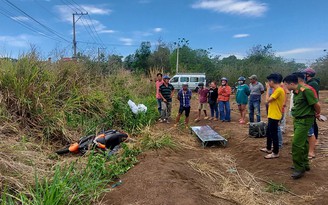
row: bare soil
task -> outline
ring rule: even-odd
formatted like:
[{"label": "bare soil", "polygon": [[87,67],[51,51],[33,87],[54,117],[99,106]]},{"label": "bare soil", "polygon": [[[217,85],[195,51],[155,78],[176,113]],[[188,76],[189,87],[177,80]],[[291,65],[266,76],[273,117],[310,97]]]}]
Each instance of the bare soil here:
[{"label": "bare soil", "polygon": [[[268,160],[264,159],[264,154],[258,150],[265,146],[266,138],[249,138],[248,133],[248,125],[238,125],[239,116],[236,105],[232,98],[232,122],[208,121],[203,120],[198,123],[191,122],[191,125],[209,125],[219,133],[227,138],[229,142],[228,147],[209,147],[204,149],[196,138],[186,128],[172,128],[174,124],[156,124],[153,132],[170,132],[179,144],[179,149],[171,150],[148,151],[139,156],[139,163],[120,179],[124,182],[104,195],[99,204],[125,205],[130,204],[138,205],[145,204],[184,204],[188,205],[217,204],[252,204],[230,199],[234,197],[219,197],[213,193],[222,190],[222,184],[218,184],[219,181],[197,171],[190,165],[190,160],[195,160],[200,163],[206,163],[218,170],[222,170],[220,157],[214,158],[212,156],[229,156],[235,159],[236,167],[250,173],[261,184],[264,193],[268,181],[277,184],[281,184],[289,190],[288,192],[270,194],[267,201],[272,200],[268,204],[328,204],[328,160],[328,122],[319,122],[320,144],[316,150],[316,158],[311,160],[311,171],[307,172],[304,177],[298,180],[293,180],[290,176],[292,172],[290,168],[292,164],[290,152],[293,126],[291,119],[287,120],[287,131],[284,135],[284,144],[278,159]],[[328,104],[324,102],[328,97],[328,91],[321,91],[322,114],[328,116]],[[191,117],[192,122],[197,117],[197,100],[193,98]],[[177,112],[178,102],[174,102],[173,115]],[[264,108],[262,114],[264,122],[266,120]],[[229,173],[224,170],[225,175],[229,178]]]}]

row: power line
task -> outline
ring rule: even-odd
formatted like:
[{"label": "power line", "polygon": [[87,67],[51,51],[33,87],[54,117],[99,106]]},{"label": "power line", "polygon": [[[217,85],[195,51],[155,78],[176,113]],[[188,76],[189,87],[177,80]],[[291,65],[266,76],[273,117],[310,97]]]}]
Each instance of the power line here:
[{"label": "power line", "polygon": [[55,35],[61,39],[67,42],[69,42],[68,40],[63,37],[57,32],[49,27],[43,24],[37,20],[21,9],[14,4],[12,3],[8,0],[3,0],[8,4],[15,9],[19,11],[29,18],[31,19],[45,29],[50,32],[50,33]]}]

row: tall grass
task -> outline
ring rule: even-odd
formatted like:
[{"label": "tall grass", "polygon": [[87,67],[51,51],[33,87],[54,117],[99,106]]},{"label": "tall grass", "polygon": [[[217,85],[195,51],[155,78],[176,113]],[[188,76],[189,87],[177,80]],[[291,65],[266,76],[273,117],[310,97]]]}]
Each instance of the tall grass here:
[{"label": "tall grass", "polygon": [[[132,135],[139,134],[143,127],[155,121],[158,116],[154,94],[154,85],[145,76],[133,74],[126,71],[122,71],[110,76],[97,71],[95,66],[81,62],[60,62],[52,63],[40,61],[36,55],[27,55],[22,57],[16,62],[5,60],[0,60],[0,127],[12,123],[31,143],[35,140],[46,142],[40,144],[52,144],[57,141],[65,144],[76,140],[81,136],[96,132],[102,129],[107,129],[111,128],[123,130]],[[63,167],[57,166],[47,171],[50,175],[46,176],[35,173],[34,183],[28,183],[25,187],[30,187],[17,191],[9,183],[16,180],[5,180],[15,177],[4,169],[0,169],[0,173],[4,180],[0,186],[1,196],[1,204],[87,204],[96,200],[101,193],[106,190],[106,184],[131,168],[137,162],[136,155],[140,153],[138,149],[131,149],[123,144],[123,153],[108,159],[101,155],[90,155],[85,165],[82,165],[86,158],[81,158],[78,162]],[[127,103],[129,99],[137,103],[144,103],[148,108],[147,113],[133,114]],[[50,150],[34,150],[30,153],[46,155]],[[30,158],[25,166],[36,166],[39,162]],[[0,161],[0,167],[10,163],[4,159]],[[16,160],[8,155],[11,160]],[[20,157],[31,157],[28,155]],[[17,180],[21,179],[17,175]],[[25,180],[29,182],[34,180]]]},{"label": "tall grass", "polygon": [[[23,127],[34,131],[34,135],[42,136],[45,139],[54,139],[68,141],[72,140],[72,130],[81,133],[89,133],[105,127],[116,127],[132,132],[137,131],[142,126],[154,120],[157,113],[155,110],[156,102],[151,96],[153,92],[152,85],[146,77],[133,75],[127,72],[121,72],[114,76],[107,76],[93,72],[81,62],[59,62],[52,64],[42,62],[35,58],[24,56],[16,62],[12,62],[7,60],[0,60],[0,90],[1,94],[0,109],[0,114],[2,118],[6,117],[17,122]],[[127,104],[128,99],[138,102],[146,104],[150,110],[147,114],[142,114],[135,116],[130,110]]]}]

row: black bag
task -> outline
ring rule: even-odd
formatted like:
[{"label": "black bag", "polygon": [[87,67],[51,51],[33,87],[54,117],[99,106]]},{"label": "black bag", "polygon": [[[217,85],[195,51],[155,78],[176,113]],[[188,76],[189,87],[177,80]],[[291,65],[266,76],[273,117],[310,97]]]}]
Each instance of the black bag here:
[{"label": "black bag", "polygon": [[257,138],[266,137],[267,125],[266,123],[262,122],[253,122],[255,123],[250,123],[249,126],[249,134],[252,138],[253,137]]}]

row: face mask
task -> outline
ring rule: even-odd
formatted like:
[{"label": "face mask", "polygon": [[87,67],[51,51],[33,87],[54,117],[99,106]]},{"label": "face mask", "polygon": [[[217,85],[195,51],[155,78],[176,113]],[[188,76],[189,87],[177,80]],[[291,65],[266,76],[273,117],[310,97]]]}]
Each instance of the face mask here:
[{"label": "face mask", "polygon": [[243,81],[238,81],[238,84],[241,85],[243,84]]},{"label": "face mask", "polygon": [[221,83],[223,87],[224,86],[227,84],[224,82]]}]

